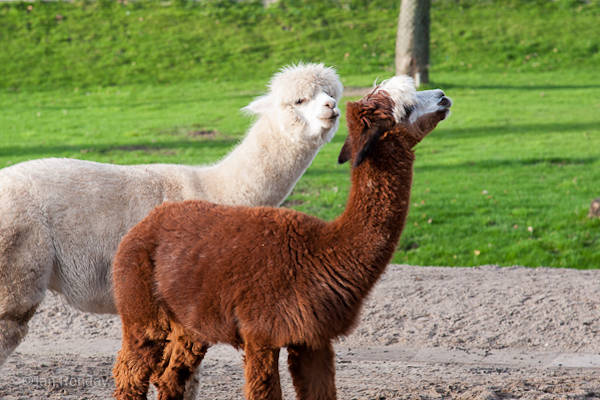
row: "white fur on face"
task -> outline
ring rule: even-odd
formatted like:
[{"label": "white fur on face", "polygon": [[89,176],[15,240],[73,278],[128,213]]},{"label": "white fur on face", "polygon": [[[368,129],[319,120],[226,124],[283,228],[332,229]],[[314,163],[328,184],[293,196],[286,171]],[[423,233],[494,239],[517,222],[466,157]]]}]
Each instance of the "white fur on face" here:
[{"label": "white fur on face", "polygon": [[[414,109],[409,117],[409,122],[413,123],[423,116],[437,111],[441,108],[445,108],[449,109],[452,104],[451,98],[445,97],[443,90],[438,89],[422,91],[417,92],[416,101],[414,105]],[[440,105],[440,100],[444,97],[448,100],[448,104]],[[450,111],[448,109],[448,114],[445,116],[448,116]]]},{"label": "white fur on face", "polygon": [[[337,104],[342,95],[343,87],[335,70],[322,64],[299,64],[284,68],[274,76],[269,85],[270,90],[268,94],[257,98],[243,110],[247,112],[268,117],[277,121],[282,134],[287,134],[294,140],[303,140],[308,139],[320,145],[331,140],[338,128],[340,111]],[[294,125],[296,129],[289,129]]]},{"label": "white fur on face", "polygon": [[[394,117],[397,122],[401,122],[410,113],[408,117],[408,122],[413,123],[423,116],[439,110],[444,107],[449,115],[449,109],[452,104],[451,98],[445,97],[444,92],[439,89],[421,91],[417,92],[412,78],[407,76],[396,76],[384,81],[376,88],[375,93],[382,90],[388,93],[394,104]],[[443,104],[439,103],[444,96],[447,101]]]},{"label": "white fur on face", "polygon": [[305,122],[308,126],[308,135],[312,137],[319,136],[329,143],[338,128],[340,112],[335,99],[324,92],[320,92],[312,99],[307,99],[298,104],[292,106],[294,110]]},{"label": "white fur on face", "polygon": [[399,76],[395,76],[382,82],[375,90],[375,93],[382,91],[386,91],[394,104],[393,114],[395,119],[398,123],[406,117],[408,109],[412,108],[417,102],[417,93],[413,79],[408,76],[403,75]]}]

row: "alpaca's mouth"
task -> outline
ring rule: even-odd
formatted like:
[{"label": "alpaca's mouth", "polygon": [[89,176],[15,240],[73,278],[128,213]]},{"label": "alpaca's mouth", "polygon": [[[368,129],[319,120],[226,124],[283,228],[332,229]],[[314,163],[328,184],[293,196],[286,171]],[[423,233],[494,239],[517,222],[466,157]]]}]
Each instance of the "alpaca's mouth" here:
[{"label": "alpaca's mouth", "polygon": [[320,119],[327,121],[331,121],[336,119],[339,117],[340,113],[337,111],[332,111],[331,115],[330,115],[326,117],[321,117]]},{"label": "alpaca's mouth", "polygon": [[450,109],[448,108],[443,108],[438,111],[438,112],[440,116],[440,121],[446,119],[450,114]]}]

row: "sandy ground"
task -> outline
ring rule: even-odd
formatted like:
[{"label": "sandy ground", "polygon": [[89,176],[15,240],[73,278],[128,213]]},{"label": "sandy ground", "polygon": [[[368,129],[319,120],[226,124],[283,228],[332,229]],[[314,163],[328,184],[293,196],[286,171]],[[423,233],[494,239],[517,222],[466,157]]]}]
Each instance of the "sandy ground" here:
[{"label": "sandy ground", "polygon": [[[543,268],[531,269],[516,267],[443,268],[392,265],[364,305],[361,322],[352,335],[337,342],[337,380],[339,399],[600,399],[600,271],[581,271]],[[56,295],[49,295],[32,321],[29,335],[0,371],[0,399],[109,399],[113,388],[111,370],[115,355],[120,346],[120,323],[117,316],[81,314],[65,304]],[[242,399],[243,374],[240,354],[226,346],[214,346],[209,352],[201,368],[200,376],[201,386],[199,399]],[[282,383],[286,399],[294,398],[290,380],[286,370],[283,353],[281,363]]]}]

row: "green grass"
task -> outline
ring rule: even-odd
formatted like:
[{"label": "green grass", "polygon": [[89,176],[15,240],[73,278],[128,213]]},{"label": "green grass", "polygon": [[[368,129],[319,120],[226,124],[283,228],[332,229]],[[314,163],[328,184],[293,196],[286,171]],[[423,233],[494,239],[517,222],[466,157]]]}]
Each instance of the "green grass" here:
[{"label": "green grass", "polygon": [[[125,164],[162,162],[200,164],[216,161],[235,145],[252,121],[238,110],[264,91],[267,80],[281,65],[300,60],[322,61],[337,66],[345,86],[364,86],[392,74],[397,1],[283,1],[281,5],[265,9],[252,2],[237,6],[227,2],[189,3],[134,2],[125,6],[110,2],[36,3],[28,13],[28,4],[0,4],[0,167],[42,157],[70,157]],[[475,265],[484,264],[600,268],[600,220],[586,218],[591,199],[600,196],[600,109],[599,42],[596,25],[600,14],[599,1],[439,1],[432,4],[432,86],[443,88],[455,101],[451,117],[418,146],[410,215],[393,261],[421,265]],[[336,164],[337,155],[347,132],[343,123],[334,140],[321,151],[285,205],[329,220],[343,210],[349,189],[349,166]]]},{"label": "green grass", "polygon": [[[394,48],[399,0],[285,0],[265,9],[260,1],[134,1],[124,5],[112,0],[70,2],[0,3],[0,88],[30,88],[35,90],[56,88],[118,85],[138,83],[159,84],[187,81],[233,81],[268,78],[282,65],[302,60],[323,62],[336,66],[342,75],[385,75],[393,71]],[[600,64],[600,37],[597,26],[600,15],[600,0],[509,1],[501,0],[439,0],[432,4],[431,48],[434,71],[453,72],[475,70],[545,71],[565,68],[596,67]]]},{"label": "green grass", "polygon": [[[20,161],[49,156],[87,158],[93,158],[100,161],[124,163],[159,162],[165,161],[186,163],[203,162],[221,157],[233,146],[249,125],[250,120],[238,111],[254,96],[264,89],[264,83],[254,82],[227,86],[216,83],[189,83],[165,86],[147,86],[137,85],[79,90],[68,89],[37,92],[0,93],[0,106],[4,111],[0,119],[0,167]],[[222,133],[213,140],[204,140],[202,135],[187,135],[190,131],[207,131],[218,130]]]},{"label": "green grass", "polygon": [[[526,74],[479,73],[459,74],[438,73],[439,84],[455,101],[452,116],[418,147],[410,214],[394,261],[420,265],[471,265],[486,264],[596,268],[600,267],[600,220],[586,218],[591,199],[600,196],[600,79],[595,72],[584,73],[571,71],[562,73]],[[342,209],[347,193],[345,174],[332,167],[335,153],[341,144],[344,133],[337,136],[336,145],[326,149],[300,182],[291,199],[304,200],[297,208],[331,218]]]},{"label": "green grass", "polygon": [[[418,147],[410,215],[394,261],[420,265],[464,265],[493,264],[587,268],[600,268],[600,221],[586,218],[589,202],[600,193],[600,78],[593,72],[572,72],[525,74],[481,73],[436,73],[437,82],[455,101],[452,116]],[[52,156],[81,158],[120,163],[164,162],[194,164],[212,162],[223,156],[236,143],[252,121],[237,110],[264,90],[264,82],[254,81],[235,85],[209,83],[101,88],[87,91],[61,90],[33,93],[0,93],[1,118],[0,167],[24,160]],[[337,155],[347,131],[343,125],[333,141],[322,150],[287,202],[288,206],[327,219],[333,219],[344,207],[349,188],[348,165],[336,165]],[[193,133],[215,130],[217,134],[208,138]]]}]

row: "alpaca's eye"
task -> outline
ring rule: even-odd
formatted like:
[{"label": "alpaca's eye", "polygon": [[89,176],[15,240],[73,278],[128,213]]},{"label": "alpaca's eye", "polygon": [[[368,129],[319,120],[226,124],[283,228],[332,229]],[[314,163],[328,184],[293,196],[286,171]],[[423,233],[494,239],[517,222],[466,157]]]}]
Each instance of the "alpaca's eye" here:
[{"label": "alpaca's eye", "polygon": [[405,116],[405,117],[409,117],[412,112],[414,111],[415,107],[414,105],[409,105],[411,106],[404,106]]},{"label": "alpaca's eye", "polygon": [[299,99],[295,101],[295,104],[298,105],[302,104],[308,100],[305,98],[301,98],[303,99]]}]

